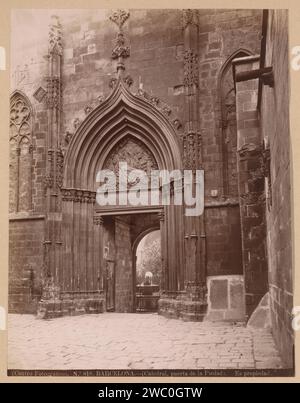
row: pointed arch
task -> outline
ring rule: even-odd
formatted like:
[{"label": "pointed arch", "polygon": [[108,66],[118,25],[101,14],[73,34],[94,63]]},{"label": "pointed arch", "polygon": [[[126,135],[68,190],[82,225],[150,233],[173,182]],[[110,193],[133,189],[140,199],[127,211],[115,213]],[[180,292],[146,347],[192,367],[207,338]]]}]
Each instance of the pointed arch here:
[{"label": "pointed arch", "polygon": [[223,76],[227,69],[231,67],[232,63],[233,60],[240,57],[244,57],[254,55],[252,54],[254,53],[249,50],[244,48],[239,48],[239,49],[233,52],[225,61],[220,70],[219,75],[219,86],[222,79],[222,75]]},{"label": "pointed arch", "polygon": [[[104,234],[103,223],[99,216],[100,212],[94,196],[98,186],[96,180],[97,172],[104,167],[106,163],[120,144],[125,144],[128,137],[137,147],[137,153],[149,160],[154,168],[169,170],[182,169],[181,146],[178,136],[172,124],[166,115],[142,95],[131,93],[126,87],[122,80],[118,80],[110,96],[88,114],[72,136],[65,154],[63,180],[62,214],[65,225],[62,230],[64,245],[63,253],[64,259],[64,267],[59,273],[60,279],[63,289],[67,290],[86,289],[95,287],[98,283],[98,278],[103,275],[105,257],[103,250]],[[164,212],[160,223],[163,242],[162,253],[164,261],[165,290],[171,290],[184,289],[183,281],[177,281],[177,273],[181,273],[183,265],[182,206],[168,206],[163,206]],[[118,216],[118,206],[109,206],[109,216]],[[143,207],[143,214],[153,212],[152,205]],[[131,206],[125,206],[122,213],[133,213]],[[138,168],[144,168],[144,162],[138,162],[133,158]],[[142,151],[143,146],[146,151],[143,155]],[[83,239],[82,234],[87,234]]]},{"label": "pointed arch", "polygon": [[236,124],[235,90],[232,67],[232,62],[235,58],[244,57],[252,55],[252,52],[246,49],[240,48],[231,54],[227,59],[220,70],[218,80],[219,106],[220,106],[221,134],[222,160],[223,192],[223,196],[238,196],[238,191],[236,169],[236,143],[237,139]]},{"label": "pointed arch", "polygon": [[95,179],[97,170],[101,169],[111,151],[121,139],[128,135],[140,142],[152,153],[160,169],[178,169],[182,168],[180,145],[177,135],[172,125],[164,114],[143,98],[128,91],[123,82],[119,80],[110,96],[90,113],[77,129],[70,143],[65,157],[64,180],[64,187],[74,187],[95,190]]},{"label": "pointed arch", "polygon": [[9,138],[10,146],[10,158],[9,173],[10,177],[9,186],[9,208],[10,212],[28,211],[31,210],[32,202],[31,198],[32,190],[32,147],[33,125],[33,109],[28,97],[22,92],[17,90],[12,93],[10,100],[10,134]]}]

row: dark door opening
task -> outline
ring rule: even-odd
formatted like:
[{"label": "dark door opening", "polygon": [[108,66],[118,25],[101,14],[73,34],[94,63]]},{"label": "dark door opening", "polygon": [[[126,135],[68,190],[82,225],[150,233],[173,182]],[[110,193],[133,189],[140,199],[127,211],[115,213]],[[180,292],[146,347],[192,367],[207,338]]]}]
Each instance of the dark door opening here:
[{"label": "dark door opening", "polygon": [[136,293],[135,296],[135,304],[136,312],[157,312],[158,308],[158,301],[160,293],[162,265],[161,264],[161,247],[160,230],[155,230],[146,234],[140,241],[136,249],[135,262],[136,260],[135,269],[136,267],[135,284]]}]

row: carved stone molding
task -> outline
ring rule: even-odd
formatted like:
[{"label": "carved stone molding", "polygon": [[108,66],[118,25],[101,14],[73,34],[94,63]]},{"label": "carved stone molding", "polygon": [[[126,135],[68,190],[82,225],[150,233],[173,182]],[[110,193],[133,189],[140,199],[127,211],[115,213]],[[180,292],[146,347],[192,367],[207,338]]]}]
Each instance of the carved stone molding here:
[{"label": "carved stone molding", "polygon": [[127,75],[123,80],[126,85],[127,83],[128,88],[129,87],[133,84],[133,80],[131,76],[129,75]]},{"label": "carved stone molding", "polygon": [[50,161],[50,164],[53,160],[54,150],[52,149],[48,149],[47,154],[49,163]]},{"label": "carved stone molding", "polygon": [[64,157],[61,149],[58,149],[56,152],[56,182],[59,189],[61,189],[63,182],[63,173]]},{"label": "carved stone molding", "polygon": [[53,186],[53,177],[51,173],[49,173],[45,175],[43,180],[44,186],[45,189],[50,188],[54,187]]},{"label": "carved stone molding", "polygon": [[[152,105],[159,110],[166,116],[170,119],[170,115],[172,114],[172,110],[170,106],[159,98],[150,94],[144,90],[143,89],[139,89],[137,95],[138,96],[144,99]],[[171,123],[176,130],[178,130],[182,128],[182,124],[178,118],[175,118],[170,120]]]},{"label": "carved stone molding", "polygon": [[198,145],[199,136],[201,136],[201,134],[197,132],[193,132],[191,131],[183,135],[183,159],[184,167],[187,169],[196,169],[197,167],[197,161]]},{"label": "carved stone molding", "polygon": [[64,136],[64,139],[65,145],[68,145],[72,138],[73,134],[72,132],[68,131],[67,130]]},{"label": "carved stone molding", "polygon": [[[63,153],[61,149],[54,150],[50,148],[47,152],[48,160],[49,164],[48,167],[48,171],[45,175],[43,181],[45,190],[47,190],[47,188],[53,188],[54,184],[54,165],[56,165],[56,185],[59,190],[62,186],[63,180],[63,166],[64,160]],[[53,157],[56,155],[56,158]]]},{"label": "carved stone molding", "polygon": [[85,105],[84,111],[87,116],[93,109],[91,105],[87,105],[86,107]]},{"label": "carved stone molding", "polygon": [[[128,175],[132,170],[136,170],[136,169],[144,171],[150,177],[152,170],[157,170],[158,166],[156,161],[153,155],[150,150],[146,147],[144,143],[130,136],[128,136],[123,139],[111,150],[109,158],[105,162],[102,169],[108,169],[115,173],[117,179],[117,183],[119,183],[119,162],[122,161],[127,163]],[[128,185],[129,187],[134,185],[136,183],[130,183],[129,181]]]},{"label": "carved stone molding", "polygon": [[12,100],[10,108],[10,140],[16,140],[17,148],[25,141],[31,144],[32,128],[32,122],[31,109],[26,100],[22,95],[17,94]]},{"label": "carved stone molding", "polygon": [[101,93],[98,97],[97,95],[97,103],[100,104],[104,102],[105,98],[106,97],[102,94]]},{"label": "carved stone molding", "polygon": [[51,22],[49,26],[49,55],[53,54],[62,55],[63,48],[62,47],[62,29],[61,25],[59,21],[59,17],[54,15],[51,18]]},{"label": "carved stone molding", "polygon": [[111,89],[115,88],[116,85],[118,81],[119,80],[115,77],[114,77],[110,79],[109,82],[109,86]]},{"label": "carved stone molding", "polygon": [[38,102],[42,102],[45,97],[47,93],[47,92],[44,88],[40,86],[33,94],[33,96]]},{"label": "carved stone molding", "polygon": [[120,32],[119,32],[117,36],[116,42],[115,46],[112,51],[112,59],[117,59],[121,58],[124,59],[129,57],[130,55],[130,48],[127,46],[125,46],[125,41],[124,34]]},{"label": "carved stone molding", "polygon": [[88,190],[86,190],[71,188],[65,189],[67,188],[63,188],[62,190],[61,188],[62,194],[62,200],[64,201],[68,201],[84,203],[95,203],[96,197],[96,192]]},{"label": "carved stone molding", "polygon": [[121,30],[125,22],[126,22],[130,15],[129,11],[123,9],[120,9],[112,11],[112,13],[109,17],[109,19],[117,25],[120,30]]},{"label": "carved stone molding", "polygon": [[117,35],[116,42],[115,46],[112,51],[112,59],[117,61],[117,72],[119,76],[125,69],[124,60],[130,56],[130,48],[125,45],[125,39],[122,28],[125,22],[129,17],[129,12],[124,10],[117,10],[112,12],[111,16],[108,18],[117,25],[119,30]]},{"label": "carved stone molding", "polygon": [[184,85],[188,87],[195,85],[197,88],[199,84],[199,75],[198,60],[198,56],[191,49],[187,49],[184,53]]},{"label": "carved stone molding", "polygon": [[75,130],[78,128],[81,123],[81,120],[79,118],[75,118],[73,122],[73,126]]},{"label": "carved stone molding", "polygon": [[47,84],[47,96],[46,100],[47,102],[47,106],[50,108],[59,108],[60,104],[61,88],[60,78],[58,77],[52,76],[46,78]]},{"label": "carved stone molding", "polygon": [[175,118],[172,122],[173,126],[178,130],[182,127],[182,124],[178,118]]}]

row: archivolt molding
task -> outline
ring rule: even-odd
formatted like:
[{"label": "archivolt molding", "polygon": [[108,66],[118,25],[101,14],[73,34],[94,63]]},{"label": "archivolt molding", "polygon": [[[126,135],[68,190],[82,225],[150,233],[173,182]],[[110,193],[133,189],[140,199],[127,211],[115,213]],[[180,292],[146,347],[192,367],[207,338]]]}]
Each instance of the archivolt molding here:
[{"label": "archivolt molding", "polygon": [[[142,89],[138,89],[137,93],[133,93],[132,95],[143,99],[152,106],[165,115],[173,127],[178,133],[181,137],[183,127],[182,122],[174,114],[171,107],[164,101]],[[123,86],[127,86],[128,88],[132,85],[133,81],[131,76],[127,75],[126,77],[119,79],[115,77],[111,79],[109,85],[112,91],[108,98],[110,98],[112,94],[119,85],[119,81],[123,81]],[[76,116],[73,121],[73,128],[66,131],[64,137],[65,147],[69,144],[71,139],[83,121],[83,120]],[[88,104],[84,108],[84,114],[87,116],[107,99],[101,93],[95,100]],[[82,112],[80,115],[82,116]]]},{"label": "archivolt molding", "polygon": [[102,168],[104,163],[111,151],[122,138],[129,135],[144,143],[155,158],[159,169],[180,169],[182,165],[179,139],[174,126],[170,121],[167,114],[153,105],[153,99],[149,99],[142,94],[132,94],[120,77],[108,98],[102,101],[92,110],[87,114],[85,119],[79,124],[73,136],[69,136],[69,145],[66,151],[64,171],[64,188],[82,188],[95,190],[96,184],[95,180],[97,171]]}]

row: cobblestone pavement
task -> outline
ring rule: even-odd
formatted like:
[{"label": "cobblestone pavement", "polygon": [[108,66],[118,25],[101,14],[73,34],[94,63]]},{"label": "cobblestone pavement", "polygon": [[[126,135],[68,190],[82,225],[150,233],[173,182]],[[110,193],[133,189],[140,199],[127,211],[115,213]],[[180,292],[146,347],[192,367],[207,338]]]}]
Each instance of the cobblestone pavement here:
[{"label": "cobblestone pavement", "polygon": [[89,315],[59,318],[50,320],[41,320],[32,315],[9,315],[9,359],[8,368],[13,369],[178,369],[257,368],[281,368],[281,362],[270,332],[265,330],[252,330],[240,324],[184,322],[179,320],[167,319],[156,314],[133,314],[105,313],[98,315]]}]

